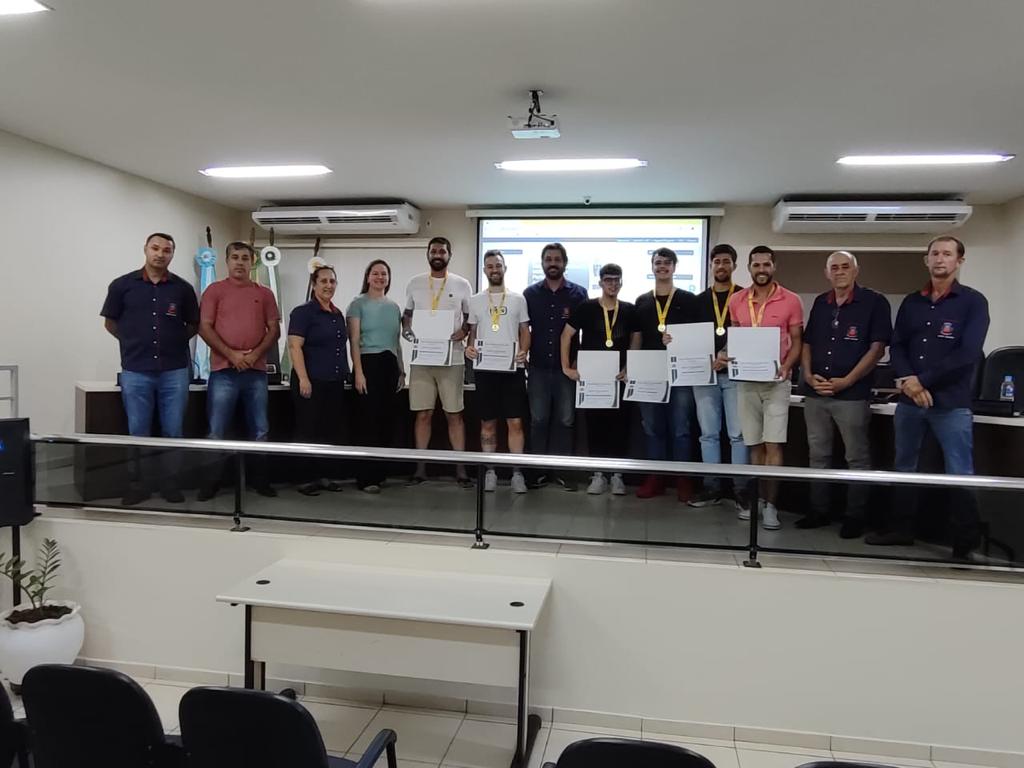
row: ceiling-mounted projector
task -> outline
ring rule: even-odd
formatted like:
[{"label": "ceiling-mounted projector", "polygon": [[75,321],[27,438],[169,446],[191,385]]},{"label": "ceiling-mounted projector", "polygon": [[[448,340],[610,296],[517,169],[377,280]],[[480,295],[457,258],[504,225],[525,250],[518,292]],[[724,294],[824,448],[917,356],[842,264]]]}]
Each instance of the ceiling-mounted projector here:
[{"label": "ceiling-mounted projector", "polygon": [[557,115],[546,115],[541,112],[539,98],[544,92],[540,90],[530,90],[531,99],[527,117],[519,117],[509,116],[511,134],[514,138],[520,139],[560,138],[560,133]]}]

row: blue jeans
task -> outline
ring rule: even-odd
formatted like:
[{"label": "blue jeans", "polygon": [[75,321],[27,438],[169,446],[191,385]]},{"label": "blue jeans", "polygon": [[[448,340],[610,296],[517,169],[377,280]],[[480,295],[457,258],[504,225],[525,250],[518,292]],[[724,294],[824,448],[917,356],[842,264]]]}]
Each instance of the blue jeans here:
[{"label": "blue jeans", "polygon": [[646,448],[647,459],[654,461],[670,459],[677,461],[688,461],[692,459],[691,442],[691,422],[694,400],[693,387],[672,387],[669,403],[639,403]]},{"label": "blue jeans", "polygon": [[[161,372],[144,372],[122,371],[120,378],[122,399],[128,423],[129,435],[147,437],[152,435],[154,411],[159,414],[160,432],[163,437],[180,438],[183,434],[183,423],[188,400],[190,377],[189,367]],[[148,457],[144,460],[143,451],[134,450],[129,468],[129,483],[134,486],[144,485],[144,476],[160,477],[163,488],[175,488],[181,464],[180,451],[174,450],[158,453],[156,466],[149,466],[143,471],[143,462],[149,463]]]},{"label": "blue jeans", "polygon": [[[940,446],[943,456],[946,474],[973,475],[973,419],[971,411],[966,408],[951,409],[923,408],[901,402],[897,406],[894,418],[895,444],[895,471],[909,473],[918,471],[918,461],[926,430],[930,427]],[[951,487],[945,495],[949,501],[951,538],[954,545],[975,546],[978,536],[978,516],[976,496],[972,490]],[[894,506],[893,515],[896,529],[909,535],[913,534],[917,498],[920,488],[908,486],[896,486],[893,495]]]},{"label": "blue jeans", "polygon": [[575,414],[575,384],[558,369],[549,369],[532,366],[528,367],[528,394],[531,416],[530,453],[568,456],[573,454],[572,438]]},{"label": "blue jeans", "polygon": [[[721,463],[721,436],[723,424],[723,414],[730,447],[732,464],[747,464],[749,460],[749,451],[744,443],[738,408],[737,382],[731,381],[726,371],[719,371],[716,385],[693,387],[699,426],[701,431],[700,444],[702,459],[704,463]],[[721,484],[719,478],[705,478],[705,484],[712,488],[718,488]]]},{"label": "blue jeans", "polygon": [[162,437],[181,437],[183,433],[183,422],[188,399],[190,373],[188,367],[174,370],[159,372],[144,372],[122,371],[120,378],[121,393],[128,423],[129,435],[151,437],[153,423],[154,405],[158,411]]},{"label": "blue jeans", "polygon": [[234,419],[239,399],[242,403],[248,440],[266,440],[269,432],[268,411],[268,393],[267,372],[259,370],[244,370],[226,369],[212,372],[208,380],[207,407],[210,439],[223,439]]}]

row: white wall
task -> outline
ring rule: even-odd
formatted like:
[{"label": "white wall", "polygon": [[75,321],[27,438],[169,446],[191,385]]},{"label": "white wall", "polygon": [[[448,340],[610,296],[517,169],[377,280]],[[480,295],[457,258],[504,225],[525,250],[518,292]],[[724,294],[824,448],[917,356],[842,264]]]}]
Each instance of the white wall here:
[{"label": "white wall", "polygon": [[103,330],[99,312],[110,280],[144,264],[142,250],[147,234],[164,230],[176,238],[178,247],[172,270],[191,280],[195,275],[193,256],[207,225],[211,226],[218,246],[236,237],[237,214],[231,210],[151,182],[0,131],[0,236],[4,245],[0,253],[0,364],[20,365],[20,415],[31,417],[34,432],[73,432],[74,381],[79,380],[112,380],[119,367],[118,343]]},{"label": "white wall", "polygon": [[[87,628],[83,657],[233,673],[242,671],[242,610],[214,602],[216,593],[281,557],[455,571],[548,576],[554,587],[534,638],[531,687],[534,704],[681,721],[717,723],[1024,752],[1018,705],[1024,678],[1019,649],[1024,630],[1021,585],[774,569],[661,561],[637,547],[638,558],[581,556],[539,551],[471,550],[468,536],[457,546],[435,546],[382,539],[228,532],[226,520],[212,528],[72,520],[46,515],[25,529],[27,551],[46,535],[62,542],[65,570],[59,596],[82,602]],[[450,689],[428,688],[439,695],[454,695]],[[336,681],[323,673],[308,679]]]}]

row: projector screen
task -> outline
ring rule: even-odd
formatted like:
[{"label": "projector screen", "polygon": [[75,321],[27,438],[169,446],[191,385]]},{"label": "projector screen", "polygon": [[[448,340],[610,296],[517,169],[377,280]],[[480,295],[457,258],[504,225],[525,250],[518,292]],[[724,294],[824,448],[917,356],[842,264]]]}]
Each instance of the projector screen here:
[{"label": "projector screen", "polygon": [[654,278],[651,268],[651,253],[659,247],[669,247],[677,253],[679,260],[675,276],[676,287],[695,293],[704,291],[706,279],[708,220],[704,218],[595,218],[481,218],[479,222],[477,284],[479,288],[487,284],[482,272],[484,252],[493,249],[502,250],[507,264],[506,284],[511,291],[521,292],[529,285],[544,279],[541,263],[541,249],[548,243],[561,241],[568,253],[567,279],[585,287],[592,298],[600,295],[599,270],[604,263],[615,262],[623,269],[622,299],[630,301],[653,288]]}]

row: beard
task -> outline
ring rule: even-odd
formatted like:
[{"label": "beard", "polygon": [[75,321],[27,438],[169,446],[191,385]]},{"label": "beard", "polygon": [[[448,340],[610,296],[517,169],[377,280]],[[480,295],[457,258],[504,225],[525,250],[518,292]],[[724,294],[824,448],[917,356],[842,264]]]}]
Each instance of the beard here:
[{"label": "beard", "polygon": [[445,269],[449,262],[441,258],[432,258],[428,261],[433,271],[441,271]]},{"label": "beard", "polygon": [[753,277],[753,282],[759,286],[763,286],[768,284],[772,281],[772,276],[767,274],[759,273]]},{"label": "beard", "polygon": [[565,267],[558,265],[548,265],[544,270],[546,276],[551,279],[558,279],[564,275]]},{"label": "beard", "polygon": [[504,276],[499,274],[500,275],[488,275],[488,280],[490,285],[496,287],[502,285]]}]

